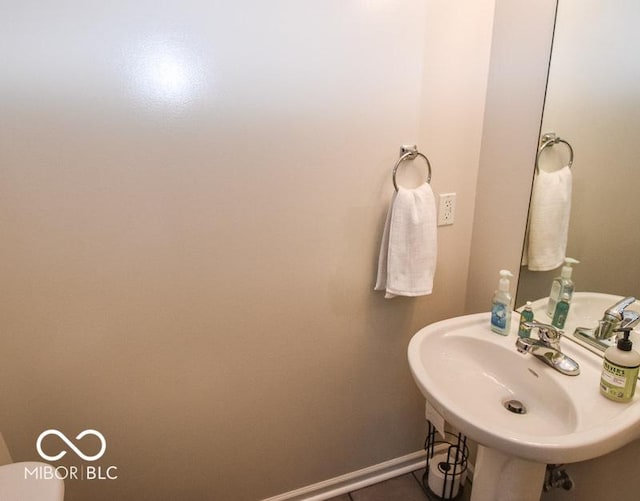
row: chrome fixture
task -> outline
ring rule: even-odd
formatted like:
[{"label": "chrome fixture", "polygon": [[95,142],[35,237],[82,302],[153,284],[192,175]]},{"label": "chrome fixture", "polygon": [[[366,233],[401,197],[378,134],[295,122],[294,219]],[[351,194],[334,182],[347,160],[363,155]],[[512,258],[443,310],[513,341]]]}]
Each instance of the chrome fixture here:
[{"label": "chrome fixture", "polygon": [[535,321],[529,321],[522,324],[532,332],[537,329],[539,339],[523,338],[519,337],[516,341],[516,348],[521,353],[529,353],[549,365],[563,374],[573,376],[578,375],[580,371],[578,363],[566,355],[562,353],[560,346],[560,339],[562,332],[553,326]]},{"label": "chrome fixture", "polygon": [[622,299],[609,308],[604,312],[603,317],[595,328],[579,327],[575,329],[574,336],[582,340],[601,351],[605,351],[609,347],[615,345],[616,339],[616,333],[625,330],[630,330],[640,323],[640,313],[626,308],[636,301],[635,297],[630,296]]},{"label": "chrome fixture", "polygon": [[400,157],[394,166],[392,176],[393,185],[397,193],[399,189],[396,179],[397,170],[401,163],[407,160],[413,160],[419,157],[423,158],[426,162],[427,170],[427,177],[426,182],[430,184],[432,175],[432,171],[431,164],[429,160],[425,155],[418,151],[417,145],[402,145],[400,152]]},{"label": "chrome fixture", "polygon": [[573,490],[575,483],[562,464],[548,464],[546,468],[543,489],[545,493],[556,488],[561,488],[565,490]]},{"label": "chrome fixture", "polygon": [[537,152],[536,156],[535,165],[536,173],[539,173],[540,169],[539,164],[539,160],[542,153],[546,148],[562,143],[568,147],[570,155],[569,161],[567,165],[570,169],[572,167],[574,159],[574,152],[573,148],[569,142],[557,136],[554,132],[550,132],[543,135],[540,140],[540,146]]},{"label": "chrome fixture", "polygon": [[626,310],[627,307],[636,301],[636,298],[630,296],[623,299],[605,311],[603,318],[599,321],[599,325],[595,329],[594,335],[596,339],[608,339],[614,335],[616,330],[623,326],[631,328],[637,324],[640,318],[640,314],[634,311]]}]

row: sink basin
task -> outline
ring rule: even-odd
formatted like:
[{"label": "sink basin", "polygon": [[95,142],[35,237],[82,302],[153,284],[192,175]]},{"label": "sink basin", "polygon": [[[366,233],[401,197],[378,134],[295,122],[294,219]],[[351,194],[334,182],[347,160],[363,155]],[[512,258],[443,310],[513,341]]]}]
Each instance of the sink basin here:
[{"label": "sink basin", "polygon": [[[441,392],[441,403],[459,415],[480,418],[486,421],[500,430],[509,429],[516,434],[543,435],[562,435],[573,432],[577,427],[577,410],[561,384],[533,364],[527,364],[513,346],[502,346],[474,337],[463,335],[445,335],[440,340],[438,349],[428,348],[421,351],[421,366],[429,368],[429,372],[436,375],[432,380]],[[517,415],[505,411],[504,404],[513,400],[521,402],[526,406],[527,414]],[[473,425],[478,427],[479,432],[482,428],[474,418]],[[493,367],[486,367],[488,359]]]},{"label": "sink basin", "polygon": [[[514,312],[510,335],[499,336],[489,329],[489,312],[442,321],[423,328],[411,340],[408,350],[409,364],[415,381],[428,402],[453,426],[483,446],[529,461],[553,464],[581,461],[605,454],[623,446],[640,436],[640,398],[638,393],[629,404],[614,403],[599,394],[599,385],[602,359],[577,344],[561,341],[563,352],[579,363],[581,372],[578,376],[565,376],[532,356],[518,353],[515,347],[519,315]],[[518,414],[508,411],[503,404],[509,400],[518,400],[526,406],[527,414]]]},{"label": "sink basin", "polygon": [[21,462],[0,466],[0,499],[3,501],[63,501],[64,495],[64,484],[62,480],[54,478],[48,479],[38,478],[31,476],[25,474],[25,468],[30,471],[34,471],[42,467],[48,467],[48,464],[36,462]]}]

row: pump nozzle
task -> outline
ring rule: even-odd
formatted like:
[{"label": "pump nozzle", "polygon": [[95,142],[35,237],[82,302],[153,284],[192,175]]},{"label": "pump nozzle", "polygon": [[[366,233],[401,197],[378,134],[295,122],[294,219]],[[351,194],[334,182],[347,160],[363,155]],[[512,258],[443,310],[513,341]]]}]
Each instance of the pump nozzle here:
[{"label": "pump nozzle", "polygon": [[504,269],[499,272],[501,279],[500,277],[499,286],[499,290],[508,292],[509,290],[510,283],[509,278],[514,276],[513,275],[509,270]]},{"label": "pump nozzle", "polygon": [[614,332],[622,332],[623,336],[617,340],[617,348],[623,351],[632,351],[632,342],[629,338],[632,327],[625,327],[623,328],[619,328],[614,330]]},{"label": "pump nozzle", "polygon": [[564,260],[564,265],[562,269],[561,276],[564,278],[570,278],[572,273],[572,267],[574,264],[578,264],[581,262],[571,257],[566,257]]}]

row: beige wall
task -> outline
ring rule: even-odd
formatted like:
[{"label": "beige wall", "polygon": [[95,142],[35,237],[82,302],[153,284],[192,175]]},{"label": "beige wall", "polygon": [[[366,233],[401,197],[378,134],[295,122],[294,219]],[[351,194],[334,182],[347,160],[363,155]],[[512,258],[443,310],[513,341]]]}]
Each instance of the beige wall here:
[{"label": "beige wall", "polygon": [[[34,442],[41,431],[55,427],[71,437],[90,427],[103,432],[109,445],[102,462],[119,466],[118,481],[67,482],[67,500],[210,499],[257,500],[418,450],[423,439],[423,401],[409,374],[405,350],[412,334],[427,323],[463,313],[494,1],[298,2],[208,2],[189,0],[178,5],[119,1],[92,5],[79,1],[48,7],[31,1],[14,4],[0,22],[3,53],[0,208],[3,242],[0,247],[2,391],[0,426],[15,461],[37,459]],[[440,248],[434,294],[426,298],[385,300],[372,290],[380,233],[391,191],[390,173],[400,145],[416,141],[433,162],[435,191],[458,192],[457,224],[439,230]]]},{"label": "beige wall", "polygon": [[561,489],[555,489],[543,494],[540,501],[599,501],[613,499],[620,501],[636,501],[638,497],[638,491],[640,484],[638,477],[638,456],[640,452],[640,444],[636,441],[606,456],[583,462],[566,465],[566,470],[573,479],[575,484],[574,491],[565,491]]}]

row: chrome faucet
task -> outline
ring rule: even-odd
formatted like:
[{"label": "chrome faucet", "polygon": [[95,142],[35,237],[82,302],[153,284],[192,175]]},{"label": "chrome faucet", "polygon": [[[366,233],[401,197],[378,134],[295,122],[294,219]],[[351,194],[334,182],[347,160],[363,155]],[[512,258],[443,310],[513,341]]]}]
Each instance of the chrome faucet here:
[{"label": "chrome faucet", "polygon": [[626,310],[627,307],[636,301],[636,298],[630,296],[621,300],[606,310],[594,332],[594,337],[601,340],[608,339],[613,336],[620,327],[627,327],[632,328],[640,322],[640,313],[630,310]]},{"label": "chrome faucet", "polygon": [[566,375],[576,376],[580,373],[579,364],[563,353],[560,347],[560,338],[563,332],[550,325],[535,321],[525,322],[522,324],[532,332],[537,329],[539,339],[524,338],[518,337],[516,341],[516,348],[521,353],[529,353],[553,368]]}]

